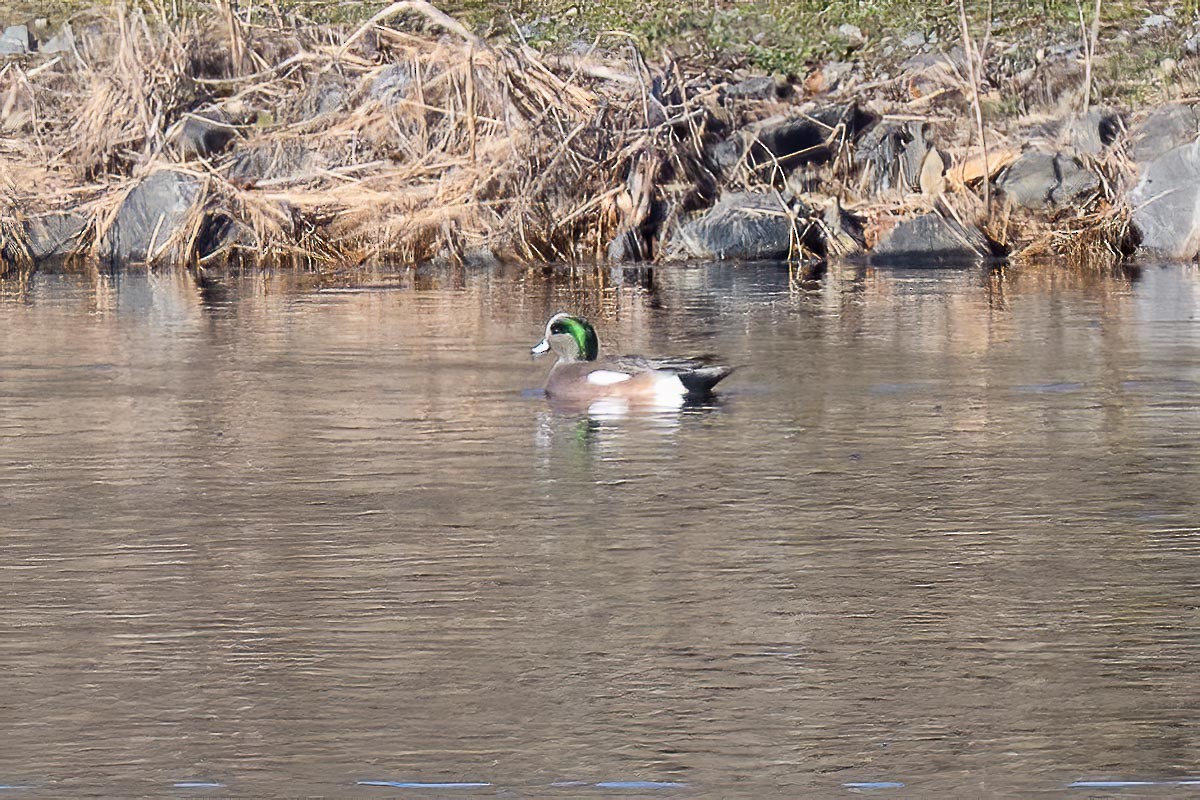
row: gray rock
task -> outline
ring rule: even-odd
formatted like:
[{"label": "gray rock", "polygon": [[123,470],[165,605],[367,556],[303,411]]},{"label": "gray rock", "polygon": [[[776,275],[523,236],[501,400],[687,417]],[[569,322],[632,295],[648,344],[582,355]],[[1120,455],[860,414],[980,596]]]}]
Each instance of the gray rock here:
[{"label": "gray rock", "polygon": [[409,67],[399,64],[393,64],[383,69],[373,78],[368,93],[371,98],[390,105],[406,97],[412,83],[413,77]]},{"label": "gray rock", "polygon": [[1189,55],[1195,55],[1200,54],[1200,33],[1196,33],[1186,40],[1183,47],[1185,53]]},{"label": "gray rock", "polygon": [[1070,119],[1066,124],[1066,133],[1072,149],[1078,153],[1089,155],[1099,155],[1118,138],[1123,128],[1123,122],[1117,113],[1104,109],[1092,108],[1084,115]]},{"label": "gray rock", "polygon": [[114,222],[102,240],[99,253],[114,263],[140,262],[164,255],[165,245],[175,237],[185,234],[181,229],[189,219],[201,193],[200,185],[196,177],[170,170],[160,170],[141,180],[128,194],[119,208]]},{"label": "gray rock", "polygon": [[1144,249],[1160,257],[1184,260],[1194,259],[1200,251],[1200,141],[1194,141],[1167,152],[1145,166],[1138,183],[1130,194],[1129,201],[1134,210],[1132,222],[1141,235],[1141,244]]},{"label": "gray rock", "polygon": [[26,25],[13,25],[6,28],[0,36],[0,55],[26,55],[36,50],[36,41]]},{"label": "gray rock", "polygon": [[75,40],[72,28],[69,23],[65,23],[59,32],[39,46],[39,52],[46,54],[53,54],[73,52],[75,47]]},{"label": "gray rock", "polygon": [[932,129],[927,123],[909,122],[877,126],[863,136],[855,150],[853,160],[858,167],[869,171],[871,189],[875,192],[886,191],[896,188],[906,191],[918,191],[920,171],[931,145]]},{"label": "gray rock", "polygon": [[768,76],[758,76],[749,78],[724,87],[724,95],[728,98],[762,100],[773,99],[777,97],[779,88],[775,78]]},{"label": "gray rock", "polygon": [[919,31],[915,31],[904,37],[900,42],[900,47],[911,50],[923,47],[927,42],[925,34]]},{"label": "gray rock", "polygon": [[997,185],[1008,200],[1017,205],[1028,209],[1045,211],[1084,201],[1100,189],[1100,179],[1094,172],[1085,168],[1075,159],[1065,155],[1031,151],[1024,154],[1007,169]]},{"label": "gray rock", "polygon": [[239,147],[234,153],[228,172],[229,180],[240,185],[251,185],[270,180],[299,179],[315,173],[326,166],[325,160],[318,154],[310,150],[301,142],[293,140],[287,142]]},{"label": "gray rock", "polygon": [[26,220],[24,225],[30,256],[36,261],[68,256],[80,252],[82,243],[81,238],[87,226],[87,220],[83,215],[73,212],[64,212],[39,215]]},{"label": "gray rock", "polygon": [[1076,159],[1060,154],[1055,163],[1059,178],[1059,185],[1052,190],[1050,199],[1053,206],[1059,208],[1076,206],[1090,201],[1101,189],[1100,177],[1093,171],[1085,167]]},{"label": "gray rock", "polygon": [[841,25],[837,28],[837,32],[841,37],[845,39],[850,46],[855,49],[860,48],[866,43],[866,37],[859,26],[847,23]]},{"label": "gray rock", "polygon": [[723,140],[708,148],[709,159],[713,166],[723,175],[728,175],[742,160],[745,150],[745,146],[740,137],[735,136],[728,139]]},{"label": "gray rock", "polygon": [[855,65],[850,62],[835,61],[825,64],[821,69],[821,87],[823,91],[831,91],[844,84],[854,71]]},{"label": "gray rock", "polygon": [[1132,156],[1137,163],[1143,164],[1156,159],[1171,149],[1195,140],[1200,131],[1200,118],[1192,106],[1181,104],[1170,104],[1155,110],[1132,130]]},{"label": "gray rock", "polygon": [[206,158],[221,152],[236,135],[236,129],[231,123],[229,116],[220,110],[210,110],[187,115],[183,120],[174,127],[171,140],[184,158],[198,157]]},{"label": "gray rock", "polygon": [[1172,23],[1171,17],[1163,14],[1153,14],[1146,17],[1143,21],[1141,26],[1143,30],[1155,30],[1165,27]]},{"label": "gray rock", "polygon": [[715,205],[700,217],[680,227],[677,233],[677,244],[689,257],[728,260],[785,260],[792,252],[797,227],[794,219],[775,196],[766,193],[740,192],[724,194]]},{"label": "gray rock", "polygon": [[965,228],[953,220],[936,213],[928,213],[899,223],[878,242],[872,252],[872,260],[910,264],[936,264],[955,261],[974,260],[990,257],[992,253],[986,239],[978,230]]}]

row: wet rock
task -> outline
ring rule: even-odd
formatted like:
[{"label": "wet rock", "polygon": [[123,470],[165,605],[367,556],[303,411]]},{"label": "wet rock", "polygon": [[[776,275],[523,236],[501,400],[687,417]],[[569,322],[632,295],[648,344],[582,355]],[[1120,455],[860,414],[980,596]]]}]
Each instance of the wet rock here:
[{"label": "wet rock", "polygon": [[1200,254],[1200,141],[1194,141],[1169,151],[1144,166],[1140,180],[1130,195],[1129,201],[1134,210],[1132,222],[1141,235],[1141,246],[1150,253],[1164,258],[1190,260]]},{"label": "wet rock", "polygon": [[769,119],[752,132],[753,144],[750,149],[750,158],[756,164],[775,163],[785,170],[804,165],[827,163],[844,141],[854,141],[879,120],[878,116],[861,109],[855,104],[823,107],[802,116]]},{"label": "wet rock", "polygon": [[74,52],[75,40],[73,30],[69,23],[65,23],[59,32],[44,42],[39,47],[39,51],[43,54],[53,54]]},{"label": "wet rock", "polygon": [[1111,110],[1092,108],[1085,115],[1073,118],[1066,123],[1066,133],[1072,149],[1077,153],[1089,155],[1098,155],[1115,142],[1123,129],[1123,123],[1120,116]]},{"label": "wet rock", "polygon": [[774,194],[750,192],[725,193],[712,208],[700,217],[680,227],[677,232],[674,248],[693,258],[711,258],[723,260],[778,260],[788,258],[797,239],[796,218],[809,215],[807,209],[787,209]]},{"label": "wet rock", "polygon": [[901,263],[931,264],[987,258],[992,255],[991,247],[984,236],[977,229],[964,227],[954,220],[932,212],[899,223],[883,236],[872,251],[873,260]]},{"label": "wet rock", "polygon": [[1157,158],[1172,149],[1195,140],[1200,131],[1200,118],[1193,106],[1181,104],[1170,104],[1155,110],[1131,131],[1132,142],[1131,153],[1137,163],[1144,164]]},{"label": "wet rock", "polygon": [[164,255],[168,243],[186,233],[181,229],[187,223],[200,196],[201,191],[199,181],[193,176],[170,170],[160,170],[141,180],[127,195],[118,210],[115,220],[102,241],[99,253],[114,263],[142,262]]},{"label": "wet rock", "polygon": [[229,115],[219,110],[212,110],[189,114],[174,126],[170,138],[172,143],[184,159],[196,157],[206,158],[223,151],[236,134],[236,128],[232,125]]},{"label": "wet rock", "polygon": [[998,187],[1011,203],[1028,209],[1044,211],[1084,201],[1100,189],[1100,180],[1096,174],[1082,166],[1078,160],[1065,155],[1031,151],[1018,158],[1007,170],[998,183]]},{"label": "wet rock", "polygon": [[723,93],[728,98],[754,100],[766,100],[778,98],[780,87],[775,78],[768,76],[758,76],[749,78],[724,87]]},{"label": "wet rock", "polygon": [[23,224],[30,255],[34,261],[38,261],[71,255],[80,251],[82,243],[81,238],[87,226],[87,220],[83,215],[72,212],[42,214],[28,219]]},{"label": "wet rock", "polygon": [[6,28],[0,36],[0,55],[26,55],[36,50],[36,41],[26,25],[13,25]]}]

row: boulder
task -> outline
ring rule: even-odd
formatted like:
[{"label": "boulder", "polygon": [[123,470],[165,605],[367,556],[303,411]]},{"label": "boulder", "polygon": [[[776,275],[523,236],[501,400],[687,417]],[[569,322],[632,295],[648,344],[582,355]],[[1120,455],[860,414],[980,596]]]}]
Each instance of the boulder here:
[{"label": "boulder", "polygon": [[793,246],[798,240],[796,218],[809,216],[806,208],[796,211],[785,208],[776,195],[758,192],[725,193],[713,207],[698,218],[680,227],[675,235],[675,248],[691,258],[709,258],[723,260],[779,260],[788,258],[793,252]]},{"label": "boulder", "polygon": [[30,256],[35,261],[64,257],[78,253],[81,248],[81,238],[87,226],[87,220],[83,215],[72,212],[58,212],[31,217],[23,223]]},{"label": "boulder", "polygon": [[6,28],[0,36],[0,55],[26,55],[36,50],[36,41],[26,25],[13,25]]},{"label": "boulder", "polygon": [[147,261],[164,254],[166,243],[186,233],[182,228],[189,220],[201,194],[200,182],[193,176],[170,170],[161,170],[142,179],[126,196],[119,208],[114,221],[101,242],[99,252],[102,257],[118,264]]},{"label": "boulder", "polygon": [[206,158],[221,152],[236,135],[236,129],[231,123],[229,116],[219,109],[189,114],[172,128],[170,139],[173,145],[177,147],[182,157],[186,159],[195,157]]},{"label": "boulder", "polygon": [[1054,154],[1036,151],[1029,151],[1016,160],[1006,171],[998,182],[998,187],[1009,201],[1016,205],[1033,210],[1046,211],[1085,201],[1100,189],[1100,179],[1094,172],[1083,167],[1078,160],[1060,153]]},{"label": "boulder", "polygon": [[986,238],[977,229],[964,227],[954,220],[934,211],[899,223],[883,236],[872,251],[872,260],[897,263],[937,265],[948,262],[976,260],[991,257],[993,252]]},{"label": "boulder", "polygon": [[1200,132],[1200,118],[1193,106],[1181,104],[1170,104],[1157,109],[1150,114],[1131,130],[1132,145],[1131,153],[1137,164],[1144,164],[1154,160],[1168,151],[1195,140]]},{"label": "boulder", "polygon": [[75,45],[75,40],[72,28],[69,23],[65,23],[59,32],[43,43],[39,47],[39,51],[43,54],[53,54],[73,52]]},{"label": "boulder", "polygon": [[1134,210],[1132,219],[1134,226],[1140,234],[1142,247],[1152,254],[1169,259],[1192,260],[1200,253],[1200,141],[1194,141],[1169,151],[1144,166],[1138,183],[1130,194],[1129,201]]}]

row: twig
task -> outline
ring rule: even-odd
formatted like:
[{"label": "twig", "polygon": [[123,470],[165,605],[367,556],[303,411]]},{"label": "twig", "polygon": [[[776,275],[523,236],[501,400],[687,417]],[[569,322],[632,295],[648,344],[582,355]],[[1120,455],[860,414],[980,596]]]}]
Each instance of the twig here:
[{"label": "twig", "polygon": [[[974,49],[968,23],[964,0],[958,0],[958,6],[964,53],[966,57],[969,77],[971,83],[972,99],[980,141],[980,145],[984,166],[984,175],[990,175],[990,170],[988,166],[988,150],[980,97],[981,79],[976,61],[976,53]],[[984,180],[984,193],[985,215],[990,216],[991,210],[991,201],[990,180]]]}]

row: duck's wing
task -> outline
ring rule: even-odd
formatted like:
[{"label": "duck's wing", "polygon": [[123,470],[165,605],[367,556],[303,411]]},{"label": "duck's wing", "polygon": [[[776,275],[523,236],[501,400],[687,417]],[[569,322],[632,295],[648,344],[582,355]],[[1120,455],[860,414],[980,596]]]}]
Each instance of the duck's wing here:
[{"label": "duck's wing", "polygon": [[702,395],[710,393],[717,383],[734,371],[734,367],[712,363],[714,359],[710,356],[703,356],[688,358],[677,357],[651,358],[635,355],[612,356],[605,360],[604,370],[632,374],[649,371],[666,372],[677,376],[689,394]]}]

